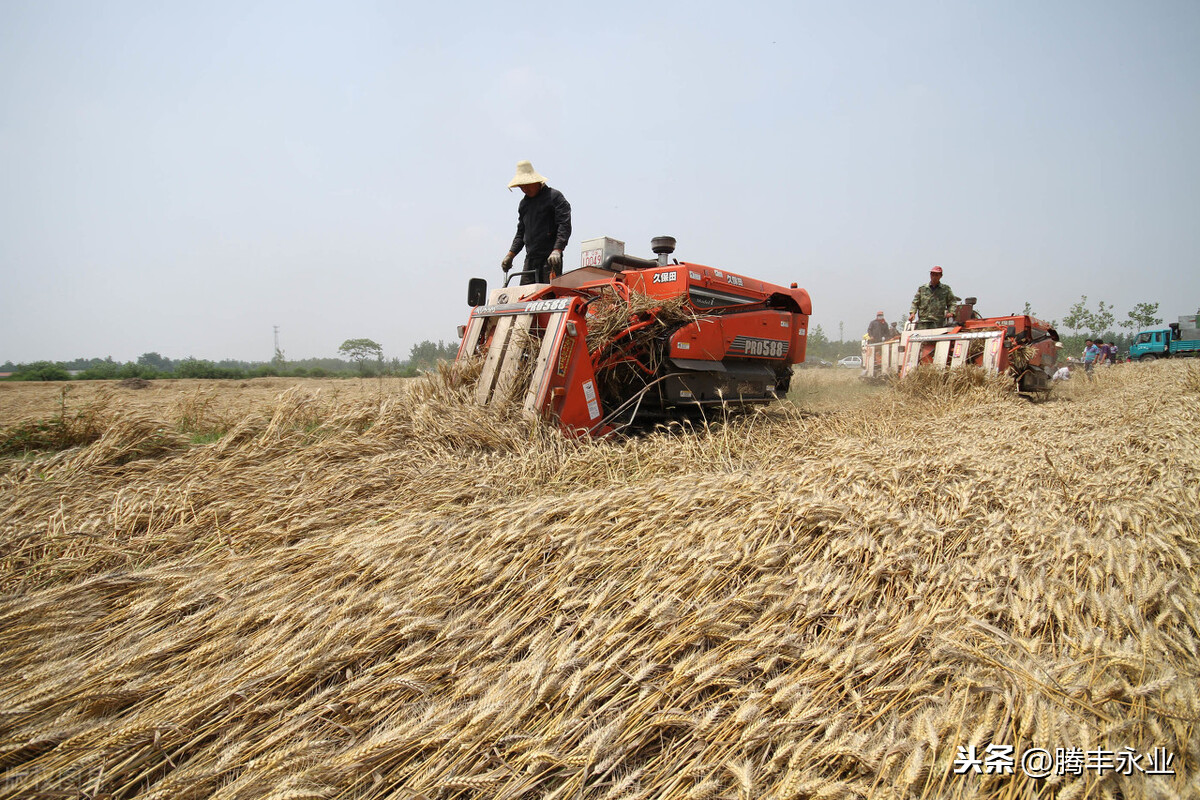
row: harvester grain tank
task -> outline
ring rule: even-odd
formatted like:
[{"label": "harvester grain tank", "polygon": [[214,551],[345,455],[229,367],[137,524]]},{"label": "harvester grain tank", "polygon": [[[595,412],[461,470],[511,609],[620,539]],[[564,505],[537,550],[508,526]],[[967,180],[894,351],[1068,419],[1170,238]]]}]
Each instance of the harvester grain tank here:
[{"label": "harvester grain tank", "polygon": [[1041,395],[1049,391],[1057,355],[1059,337],[1052,325],[1028,315],[1013,315],[983,318],[973,309],[977,298],[969,297],[957,307],[953,324],[943,328],[916,330],[910,322],[899,336],[880,343],[866,343],[863,348],[864,374],[870,378],[903,376],[922,365],[943,369],[964,366],[976,366],[988,371],[1010,374],[1020,393]]},{"label": "harvester grain tank", "polygon": [[518,403],[527,414],[555,420],[569,435],[601,435],[633,423],[700,415],[706,407],[742,408],[771,401],[788,392],[793,365],[804,361],[811,303],[808,293],[794,284],[784,287],[719,268],[671,259],[676,240],[665,236],[652,239],[653,260],[624,254],[624,243],[607,237],[583,241],[580,268],[565,273],[547,284],[507,285],[518,273],[510,273],[503,286],[488,292],[484,279],[471,279],[467,302],[473,306],[458,353],[458,361],[482,360],[474,396],[480,404]]},{"label": "harvester grain tank", "polygon": [[1184,357],[1200,357],[1200,321],[1197,314],[1179,316],[1178,322],[1163,326],[1144,329],[1137,333],[1130,347],[1129,360],[1150,361],[1161,358]]}]

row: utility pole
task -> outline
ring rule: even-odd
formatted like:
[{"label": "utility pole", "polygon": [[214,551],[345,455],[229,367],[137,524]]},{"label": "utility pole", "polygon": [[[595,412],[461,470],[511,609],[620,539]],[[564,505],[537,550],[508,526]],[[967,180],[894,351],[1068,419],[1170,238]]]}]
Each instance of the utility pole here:
[{"label": "utility pole", "polygon": [[279,337],[279,326],[274,324],[274,353],[272,361],[276,366],[282,366],[284,361],[284,355],[280,348]]},{"label": "utility pole", "polygon": [[839,337],[837,353],[839,358],[842,356],[843,352],[842,344],[844,340],[844,321],[839,321]]}]

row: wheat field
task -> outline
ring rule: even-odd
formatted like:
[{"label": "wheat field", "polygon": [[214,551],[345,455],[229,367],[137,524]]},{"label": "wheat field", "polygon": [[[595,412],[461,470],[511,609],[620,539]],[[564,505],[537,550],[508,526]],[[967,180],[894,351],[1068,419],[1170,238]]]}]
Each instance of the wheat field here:
[{"label": "wheat field", "polygon": [[[1200,798],[1200,366],[1186,363],[1114,366],[1035,405],[1009,393],[1002,382],[969,376],[865,388],[844,371],[798,371],[791,398],[760,412],[613,441],[570,441],[548,427],[471,405],[455,370],[411,381],[160,383],[144,390],[0,384],[0,797],[119,798],[996,798]],[[1022,767],[1022,755],[1040,748],[1068,765],[1041,777]]]}]

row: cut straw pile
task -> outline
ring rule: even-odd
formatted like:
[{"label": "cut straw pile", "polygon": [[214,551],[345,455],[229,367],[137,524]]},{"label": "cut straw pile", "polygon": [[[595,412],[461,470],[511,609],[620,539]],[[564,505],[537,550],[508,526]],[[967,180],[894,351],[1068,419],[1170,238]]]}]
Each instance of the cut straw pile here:
[{"label": "cut straw pile", "polygon": [[698,315],[688,306],[688,296],[682,295],[664,299],[650,297],[634,291],[627,301],[609,292],[601,295],[589,308],[587,341],[589,352],[593,352],[610,342],[620,333],[633,324],[645,320],[652,320],[653,324],[632,334],[633,340],[644,343],[671,327],[696,320]]},{"label": "cut straw pile", "polygon": [[[626,300],[609,293],[601,295],[589,308],[587,342],[594,363],[601,363],[619,353],[636,355],[645,367],[653,372],[658,370],[657,355],[663,349],[652,345],[654,340],[681,324],[695,321],[698,317],[689,306],[686,294],[664,299],[651,297],[635,292]],[[618,405],[630,396],[630,387],[640,386],[648,380],[648,374],[628,362],[621,362],[612,367],[601,369],[597,377],[602,396],[612,405]],[[632,332],[622,333],[632,327]]]},{"label": "cut straw pile", "polygon": [[[353,400],[293,389],[199,445],[168,436],[180,422],[107,406],[105,433],[84,447],[0,461],[0,797],[491,798],[1200,797],[1200,520],[1200,370],[1189,364],[1116,366],[1039,406],[991,389],[889,389],[845,411],[808,415],[781,406],[706,430],[668,430],[622,441],[574,442],[545,427],[471,406],[455,372]],[[1019,768],[1030,747],[1173,753],[1173,776],[1093,770],[1033,779]],[[958,748],[1012,745],[1018,764],[1012,774],[953,774]]]}]

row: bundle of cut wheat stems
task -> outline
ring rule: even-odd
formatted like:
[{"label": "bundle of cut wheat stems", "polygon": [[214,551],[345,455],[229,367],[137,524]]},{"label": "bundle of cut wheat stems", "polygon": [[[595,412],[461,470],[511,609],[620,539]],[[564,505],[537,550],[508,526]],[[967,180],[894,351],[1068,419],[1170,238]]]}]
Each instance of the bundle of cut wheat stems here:
[{"label": "bundle of cut wheat stems", "polygon": [[[122,407],[118,396],[92,410],[100,435],[78,446],[5,456],[0,472],[0,795],[132,798],[492,798],[1179,797],[1200,795],[1200,577],[1200,368],[1171,363],[1114,367],[1038,406],[980,379],[884,389],[846,410],[809,413],[783,405],[700,430],[671,429],[615,441],[573,441],[540,424],[471,404],[469,382],[451,372],[353,398],[301,386],[218,421],[192,403],[190,425],[212,425],[218,438],[198,442],[173,411]],[[1036,778],[1020,768],[1029,748],[1140,754],[1137,770],[1091,769]],[[956,758],[1012,747],[1014,771],[955,774]],[[1155,748],[1173,756],[1170,775],[1145,772]]]}]

